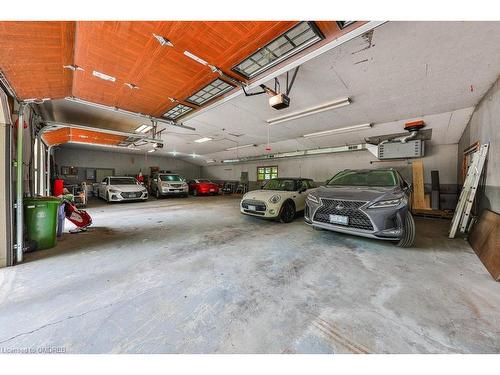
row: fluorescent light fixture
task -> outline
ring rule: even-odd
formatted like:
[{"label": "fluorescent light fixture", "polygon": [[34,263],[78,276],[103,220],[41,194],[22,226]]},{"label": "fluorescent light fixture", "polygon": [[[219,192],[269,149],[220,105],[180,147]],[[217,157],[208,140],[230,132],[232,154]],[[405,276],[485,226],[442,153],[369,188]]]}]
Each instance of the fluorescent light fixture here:
[{"label": "fluorescent light fixture", "polygon": [[78,66],[75,64],[71,64],[69,65],[64,65],[63,67],[64,69],[68,69],[74,71],[84,71],[84,69],[79,66]]},{"label": "fluorescent light fixture", "polygon": [[188,102],[200,106],[211,100],[228,92],[232,90],[235,86],[221,79],[217,78],[206,86],[201,89],[185,100]]},{"label": "fluorescent light fixture", "polygon": [[208,65],[208,63],[204,60],[188,51],[184,51],[184,55],[197,62],[203,65]]},{"label": "fluorescent light fixture", "polygon": [[149,153],[155,152],[157,150],[155,149],[154,148],[147,151]]},{"label": "fluorescent light fixture", "polygon": [[144,124],[135,129],[136,134],[137,133],[141,133],[145,134],[146,133],[152,129],[152,126],[150,125],[144,125]]},{"label": "fluorescent light fixture", "polygon": [[293,55],[301,51],[324,38],[314,23],[305,21],[299,23],[264,46],[231,69],[248,79],[252,78],[266,70],[274,66]]},{"label": "fluorescent light fixture", "polygon": [[199,143],[202,143],[213,140],[212,138],[208,137],[204,137],[199,139],[198,139],[193,142]]},{"label": "fluorescent light fixture", "polygon": [[229,151],[241,149],[251,147],[255,147],[258,145],[254,144],[246,144],[248,145],[236,146],[225,149],[227,150],[225,151]]},{"label": "fluorescent light fixture", "polygon": [[96,77],[97,77],[104,80],[114,82],[116,81],[116,78],[112,76],[94,70],[92,74]]},{"label": "fluorescent light fixture", "polygon": [[177,105],[170,109],[165,113],[164,112],[163,117],[168,119],[170,120],[174,120],[193,110],[193,108],[182,104],[177,104]]},{"label": "fluorescent light fixture", "polygon": [[222,161],[224,163],[236,163],[240,161],[240,159],[227,159]]},{"label": "fluorescent light fixture", "polygon": [[177,154],[177,152],[176,151],[171,151],[173,152],[169,152],[175,157]]},{"label": "fluorescent light fixture", "polygon": [[350,132],[358,130],[370,129],[373,125],[370,123],[365,123],[367,124],[363,124],[351,126],[335,129],[324,131],[307,134],[303,135],[304,138],[310,138],[326,136],[343,133]]},{"label": "fluorescent light fixture", "polygon": [[316,106],[308,108],[304,110],[295,112],[282,116],[274,118],[267,120],[267,124],[275,124],[287,121],[289,121],[301,118],[315,114],[334,109],[346,106],[351,103],[350,98],[346,97],[347,98],[342,98]]},{"label": "fluorescent light fixture", "polygon": [[154,34],[153,32],[153,35],[157,40],[160,44],[162,46],[168,46],[173,47],[173,43],[169,40],[160,35]]},{"label": "fluorescent light fixture", "polygon": [[207,158],[206,163],[214,163],[217,161],[214,159],[208,159]]},{"label": "fluorescent light fixture", "polygon": [[366,149],[366,144],[356,144],[352,145],[348,145],[333,147],[324,148],[310,149],[299,151],[286,152],[269,155],[269,154],[254,156],[244,157],[237,159],[227,159],[220,162],[224,163],[230,163],[245,162],[276,159],[282,158],[305,157],[314,155],[327,154],[346,152],[358,151]]},{"label": "fluorescent light fixture", "polygon": [[138,89],[140,88],[136,85],[132,83],[124,83],[124,85],[125,85],[131,89]]},{"label": "fluorescent light fixture", "polygon": [[196,158],[198,155],[194,153],[193,153],[190,155],[194,158]]}]

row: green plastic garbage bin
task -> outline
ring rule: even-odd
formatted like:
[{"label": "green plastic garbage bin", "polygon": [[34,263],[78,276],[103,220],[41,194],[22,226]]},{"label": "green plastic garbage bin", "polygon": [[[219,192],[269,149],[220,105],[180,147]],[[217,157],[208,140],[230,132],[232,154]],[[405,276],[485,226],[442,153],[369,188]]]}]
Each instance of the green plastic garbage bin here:
[{"label": "green plastic garbage bin", "polygon": [[36,245],[36,250],[47,249],[54,247],[57,241],[56,232],[57,234],[57,221],[58,209],[61,203],[61,199],[54,197],[39,197],[35,198],[24,198],[24,215],[28,240]]}]

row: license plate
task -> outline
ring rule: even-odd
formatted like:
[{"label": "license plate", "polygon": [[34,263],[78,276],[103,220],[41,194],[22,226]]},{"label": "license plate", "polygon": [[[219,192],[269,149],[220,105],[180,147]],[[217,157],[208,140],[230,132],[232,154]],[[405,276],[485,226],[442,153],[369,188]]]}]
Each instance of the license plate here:
[{"label": "license plate", "polygon": [[337,224],[348,225],[348,218],[347,216],[337,215],[329,215],[329,219],[330,223]]},{"label": "license plate", "polygon": [[248,205],[248,210],[255,211],[256,211],[256,206],[250,205]]},{"label": "license plate", "polygon": [[214,189],[210,189],[210,192],[214,192],[216,190]]}]

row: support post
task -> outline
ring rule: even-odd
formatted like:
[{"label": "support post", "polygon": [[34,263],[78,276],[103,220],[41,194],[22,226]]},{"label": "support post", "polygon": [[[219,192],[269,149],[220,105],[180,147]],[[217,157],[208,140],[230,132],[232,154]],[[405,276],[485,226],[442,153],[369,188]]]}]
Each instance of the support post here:
[{"label": "support post", "polygon": [[24,222],[23,211],[23,187],[24,183],[23,178],[23,144],[24,122],[24,111],[25,105],[21,103],[19,109],[17,133],[17,148],[16,171],[16,175],[17,179],[16,184],[16,262],[20,264],[23,260],[23,250],[24,246],[23,235]]}]

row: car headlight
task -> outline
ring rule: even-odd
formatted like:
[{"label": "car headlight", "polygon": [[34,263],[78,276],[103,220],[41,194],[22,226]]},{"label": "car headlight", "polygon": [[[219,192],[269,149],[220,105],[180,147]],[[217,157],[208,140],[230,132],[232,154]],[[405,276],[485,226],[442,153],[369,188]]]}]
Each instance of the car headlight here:
[{"label": "car headlight", "polygon": [[311,194],[310,193],[307,197],[307,201],[308,200],[314,203],[318,204],[319,202],[319,201],[318,197],[315,196]]},{"label": "car headlight", "polygon": [[112,193],[120,193],[120,191],[115,189],[109,189],[109,192]]},{"label": "car headlight", "polygon": [[401,203],[403,198],[399,198],[397,199],[385,200],[377,202],[369,206],[368,208],[384,208],[397,206]]},{"label": "car headlight", "polygon": [[146,190],[145,188],[141,190],[142,193],[146,193],[147,192],[147,188]]},{"label": "car headlight", "polygon": [[278,194],[276,194],[274,195],[269,198],[269,202],[275,204],[277,203],[281,200],[281,196]]}]

